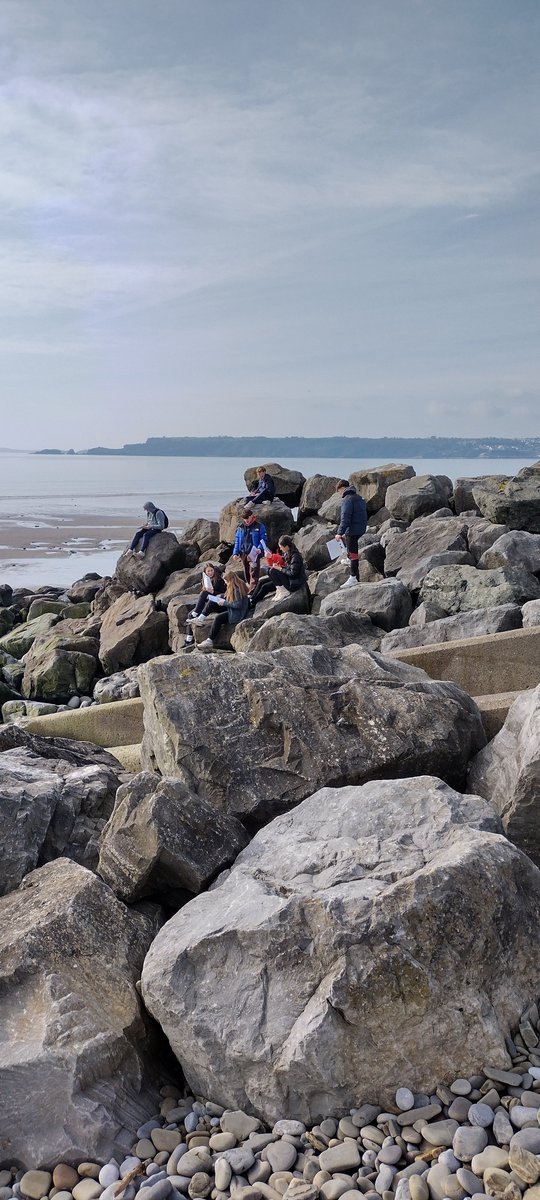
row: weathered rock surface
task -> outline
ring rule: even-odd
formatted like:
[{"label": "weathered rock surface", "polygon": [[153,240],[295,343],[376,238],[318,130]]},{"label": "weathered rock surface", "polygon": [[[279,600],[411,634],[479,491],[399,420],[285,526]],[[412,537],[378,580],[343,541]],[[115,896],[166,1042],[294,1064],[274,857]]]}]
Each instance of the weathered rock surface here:
[{"label": "weathered rock surface", "polygon": [[322,504],[319,514],[320,519],[325,521],[331,525],[333,534],[335,534],[336,528],[340,520],[342,498],[340,493],[335,492]]},{"label": "weathered rock surface", "polygon": [[138,667],[131,667],[99,680],[95,684],[92,697],[101,704],[139,697]]},{"label": "weathered rock surface", "polygon": [[491,608],[482,608],[431,621],[423,625],[411,625],[405,629],[398,629],[384,636],[380,648],[383,654],[424,645],[435,644],[467,638],[479,637],[520,628],[522,623],[521,610],[518,605],[509,604]]},{"label": "weathered rock surface", "polygon": [[106,1161],[114,1153],[123,1157],[133,1141],[132,1131],[155,1111],[156,1099],[145,1057],[152,1049],[135,986],[144,956],[154,933],[153,922],[141,913],[128,910],[94,874],[63,858],[31,873],[18,890],[0,900],[0,1022],[4,1032],[0,1052],[0,1160],[49,1167],[59,1162]]},{"label": "weathered rock surface", "polygon": [[276,599],[275,593],[270,595],[256,606],[255,613],[257,619],[273,617],[288,612],[303,614],[309,613],[311,606],[311,595],[309,587],[306,585],[287,595],[281,600]]},{"label": "weathered rock surface", "polygon": [[[535,866],[502,836],[493,809],[477,797],[459,795],[433,777],[379,782],[337,790],[325,788],[257,834],[230,872],[213,890],[193,900],[159,932],[144,963],[142,982],[144,1001],[163,1028],[195,1093],[213,1096],[226,1107],[252,1110],[270,1123],[287,1115],[308,1122],[351,1108],[363,1097],[393,1106],[396,1080],[405,1079],[414,1090],[432,1091],[440,1079],[451,1080],[477,1070],[479,1045],[489,1063],[507,1065],[504,1035],[536,990],[540,943],[540,874]],[[483,947],[482,954],[471,953],[472,940]]]},{"label": "weathered rock surface", "polygon": [[118,760],[106,750],[93,743],[60,737],[43,737],[31,734],[18,727],[0,727],[0,753],[15,748],[26,748],[43,759],[61,760],[74,766],[94,765],[99,763],[118,773],[119,767]]},{"label": "weathered rock surface", "polygon": [[55,614],[43,614],[43,615],[15,627],[0,638],[0,650],[5,651],[17,659],[21,659],[28,651],[37,637],[48,632],[59,619]]},{"label": "weathered rock surface", "polygon": [[199,547],[200,554],[205,554],[210,548],[215,546],[219,540],[219,525],[217,521],[200,518],[189,523],[183,530],[183,542],[194,543]]},{"label": "weathered rock surface", "polygon": [[158,591],[172,572],[186,566],[186,545],[179,542],[172,532],[165,530],[151,538],[144,558],[140,558],[129,550],[124,551],[117,563],[115,571],[116,578],[123,587],[140,595],[145,595]]},{"label": "weathered rock surface", "polygon": [[164,586],[155,596],[156,608],[166,611],[169,603],[177,598],[187,595],[197,597],[202,589],[202,566],[198,564],[195,568],[191,567],[172,573]]},{"label": "weathered rock surface", "polygon": [[526,602],[522,608],[522,620],[524,628],[540,625],[540,599],[539,599]]},{"label": "weathered rock surface", "polygon": [[115,578],[106,577],[102,583],[92,602],[92,614],[100,618],[114,602],[121,596],[126,594],[129,590]]},{"label": "weathered rock surface", "polygon": [[330,617],[294,614],[290,612],[267,619],[255,617],[239,624],[233,633],[232,644],[235,650],[254,652],[275,650],[285,646],[306,645],[341,646],[355,644],[372,651],[378,650],[381,642],[382,631],[373,624],[369,617],[358,613],[342,612]]},{"label": "weathered rock surface", "polygon": [[524,467],[505,484],[501,484],[500,489],[489,485],[489,481],[481,481],[473,490],[474,501],[484,516],[494,523],[504,523],[511,529],[524,530],[533,533],[540,533],[540,461],[530,466]]},{"label": "weathered rock surface", "polygon": [[6,607],[11,604],[13,595],[13,590],[10,584],[4,583],[0,583],[0,607]]},{"label": "weathered rock surface", "polygon": [[101,627],[99,651],[99,657],[104,670],[108,674],[112,674],[127,667],[141,663],[152,657],[168,652],[168,622],[166,614],[157,610],[153,598],[149,596],[136,597],[127,593],[114,602],[104,615]]},{"label": "weathered rock surface", "polygon": [[511,707],[503,727],[495,737],[471,762],[467,787],[490,801],[500,815],[507,836],[538,865],[540,861],[540,687],[520,693]]},{"label": "weathered rock surface", "polygon": [[412,600],[409,592],[403,583],[394,579],[387,579],[377,583],[360,583],[358,586],[334,592],[322,599],[319,612],[323,616],[332,616],[343,611],[363,613],[369,616],[376,625],[387,631],[407,625],[412,609]]},{"label": "weathered rock surface", "polygon": [[313,520],[303,524],[300,530],[295,535],[295,543],[303,557],[307,570],[319,570],[330,564],[330,558],[327,546],[327,542],[332,539],[335,533],[335,526],[319,520]]},{"label": "weathered rock surface", "polygon": [[452,500],[452,505],[457,515],[466,512],[480,511],[475,504],[473,494],[473,488],[481,481],[481,477],[460,477],[454,481]]},{"label": "weathered rock surface", "polygon": [[257,466],[262,465],[273,478],[276,490],[276,495],[288,508],[293,508],[299,505],[302,492],[306,479],[300,471],[284,467],[277,463],[270,462],[258,464],[249,468],[244,473],[244,480],[248,489],[252,483],[257,484]]},{"label": "weathered rock surface", "polygon": [[87,602],[91,602],[97,593],[105,583],[105,578],[96,573],[88,573],[71,585],[67,592],[67,596],[72,603]]},{"label": "weathered rock surface", "polygon": [[510,604],[523,605],[527,600],[540,598],[540,585],[537,579],[523,568],[507,567],[482,571],[470,566],[449,566],[435,568],[425,577],[420,593],[420,601],[433,601],[445,610],[448,615],[480,608],[487,608]]},{"label": "weathered rock surface", "polygon": [[405,584],[412,593],[416,594],[421,588],[425,578],[432,571],[438,568],[451,565],[462,566],[474,566],[474,559],[468,551],[443,551],[425,557],[415,564],[404,568],[399,571],[396,578]]},{"label": "weathered rock surface", "polygon": [[38,597],[31,602],[28,611],[28,620],[31,620],[46,613],[51,613],[59,616],[66,607],[66,602],[55,599]]},{"label": "weathered rock surface", "polygon": [[372,515],[385,507],[387,490],[390,485],[415,477],[415,469],[410,465],[390,463],[377,467],[356,471],[349,476],[350,481],[366,502],[368,515]]},{"label": "weathered rock surface", "polygon": [[98,873],[127,904],[144,896],[156,896],[170,903],[172,890],[185,889],[193,895],[207,887],[218,872],[229,866],[248,842],[247,834],[239,821],[225,813],[218,813],[201,797],[192,792],[178,779],[164,779],[150,772],[142,772],[119,789],[114,810],[102,833]]},{"label": "weathered rock surface", "polygon": [[[295,526],[294,518],[290,508],[284,504],[281,500],[276,498],[272,503],[263,503],[255,506],[256,517],[265,525],[270,549],[275,550],[280,537],[285,534],[292,534]],[[236,530],[241,521],[240,512],[245,503],[243,498],[238,498],[228,503],[221,511],[219,521],[220,539],[227,543],[234,544]]]},{"label": "weathered rock surface", "polygon": [[324,502],[333,495],[338,481],[338,477],[316,474],[307,479],[303,487],[300,500],[298,517],[300,525],[307,519],[316,515],[320,510]]},{"label": "weathered rock surface", "polygon": [[[312,595],[312,612],[316,614],[320,612],[321,604],[324,597],[336,593],[351,573],[348,560],[344,557],[335,561],[315,575],[310,577],[309,582]],[[383,577],[379,571],[368,558],[359,558],[359,578],[361,583],[383,583]]]},{"label": "weathered rock surface", "polygon": [[0,740],[0,764],[2,779],[2,844],[0,882],[0,895],[14,890],[28,872],[38,865],[64,855],[92,869],[97,865],[99,836],[112,811],[119,782],[120,764],[109,755],[114,767],[101,763],[76,765],[56,756],[41,756],[37,750],[42,739],[33,739],[28,735],[30,741],[8,748]]},{"label": "weathered rock surface", "polygon": [[[213,806],[260,825],[326,784],[336,786],[384,775],[405,776],[421,771],[436,772],[452,783],[462,783],[467,762],[486,741],[476,704],[453,684],[434,681],[415,668],[353,646],[336,649],[302,646],[267,653],[161,658],[142,666],[138,674],[144,707],[143,765],[151,769],[156,765],[163,775],[179,778]],[[209,694],[220,696],[220,705],[208,705]]]},{"label": "weathered rock surface", "polygon": [[403,480],[389,486],[386,493],[385,506],[394,517],[410,523],[416,518],[433,512],[442,507],[447,506],[452,490],[451,480],[447,476],[427,474]]},{"label": "weathered rock surface", "polygon": [[504,534],[508,531],[507,526],[503,525],[495,525],[480,516],[472,519],[471,514],[468,513],[463,516],[467,519],[468,529],[468,541],[469,549],[477,565],[484,552],[488,549]]},{"label": "weathered rock surface", "polygon": [[482,555],[478,563],[479,569],[487,569],[506,566],[522,567],[533,574],[540,574],[540,535],[517,530],[512,530],[498,538]]},{"label": "weathered rock surface", "polygon": [[435,520],[429,517],[415,519],[405,532],[397,532],[388,544],[386,550],[384,569],[387,576],[397,575],[398,571],[402,573],[400,577],[406,582],[405,574],[414,570],[420,562],[431,555],[449,551],[468,551],[466,524],[457,517]]},{"label": "weathered rock surface", "polygon": [[38,636],[25,656],[25,670],[22,683],[22,693],[25,698],[37,698],[58,703],[67,703],[73,695],[90,695],[97,668],[97,658],[99,646],[99,619],[93,617],[83,621],[62,620],[47,632]]}]

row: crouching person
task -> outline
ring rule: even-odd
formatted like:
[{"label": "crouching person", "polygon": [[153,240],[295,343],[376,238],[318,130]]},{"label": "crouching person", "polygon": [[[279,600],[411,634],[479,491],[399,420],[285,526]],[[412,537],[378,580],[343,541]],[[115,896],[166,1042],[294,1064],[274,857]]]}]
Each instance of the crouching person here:
[{"label": "crouching person", "polygon": [[219,630],[225,624],[236,625],[247,617],[249,613],[247,583],[234,572],[225,572],[224,579],[226,585],[225,600],[222,611],[214,617],[210,631],[209,637],[199,644],[199,649],[212,649]]},{"label": "crouching person", "polygon": [[[215,615],[220,612],[225,602],[225,596],[226,586],[221,567],[209,562],[204,564],[202,576],[202,590],[194,608],[189,614],[185,624],[191,627],[193,623],[202,626],[210,615]],[[190,627],[184,641],[187,646],[195,644],[193,631]]]},{"label": "crouching person", "polygon": [[307,579],[304,561],[300,552],[291,537],[283,534],[279,541],[278,546],[282,559],[283,566],[271,566],[266,579],[260,580],[250,599],[250,606],[252,610],[259,601],[275,592],[275,600],[281,600],[306,585]]}]

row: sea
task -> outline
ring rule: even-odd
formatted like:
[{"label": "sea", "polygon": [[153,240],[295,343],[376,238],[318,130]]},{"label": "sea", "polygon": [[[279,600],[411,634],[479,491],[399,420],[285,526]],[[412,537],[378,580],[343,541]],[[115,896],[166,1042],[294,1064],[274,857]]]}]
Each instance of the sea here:
[{"label": "sea", "polygon": [[[217,518],[220,510],[230,499],[245,494],[244,471],[251,464],[240,458],[145,457],[62,455],[49,456],[15,452],[0,453],[0,580],[15,586],[52,584],[65,587],[89,570],[110,575],[126,539],[100,536],[100,524],[139,527],[142,522],[142,505],[148,498],[167,511],[171,529],[180,534],[187,522],[196,517]],[[503,459],[446,459],[410,459],[417,474],[444,474],[454,480],[461,477],[495,474],[513,475],[534,460],[521,458]],[[2,545],[2,530],[14,526],[34,536],[69,520],[87,523],[95,529],[94,537],[71,538],[69,548],[36,544],[31,559]],[[300,470],[306,478],[316,473],[347,477],[353,471],[378,465],[370,459],[282,459],[283,466]]]}]

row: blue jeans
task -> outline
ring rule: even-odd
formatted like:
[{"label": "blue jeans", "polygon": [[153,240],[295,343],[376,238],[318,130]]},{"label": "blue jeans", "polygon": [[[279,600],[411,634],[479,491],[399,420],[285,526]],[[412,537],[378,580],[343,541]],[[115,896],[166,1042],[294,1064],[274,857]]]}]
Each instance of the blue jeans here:
[{"label": "blue jeans", "polygon": [[161,530],[157,528],[144,529],[144,528],[137,531],[132,540],[130,549],[135,551],[142,537],[142,542],[141,549],[145,552],[151,538],[156,534],[161,532]]}]

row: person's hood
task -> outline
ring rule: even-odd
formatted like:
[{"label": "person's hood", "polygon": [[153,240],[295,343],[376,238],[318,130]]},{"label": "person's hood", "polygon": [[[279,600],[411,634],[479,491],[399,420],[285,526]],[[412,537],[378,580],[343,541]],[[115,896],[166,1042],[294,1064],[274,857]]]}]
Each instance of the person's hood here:
[{"label": "person's hood", "polygon": [[156,507],[152,501],[147,501],[143,506],[144,510],[153,513],[157,511]]},{"label": "person's hood", "polygon": [[345,489],[343,489],[342,494],[342,496],[351,495],[357,494],[357,490],[355,486],[354,485],[350,485]]}]

